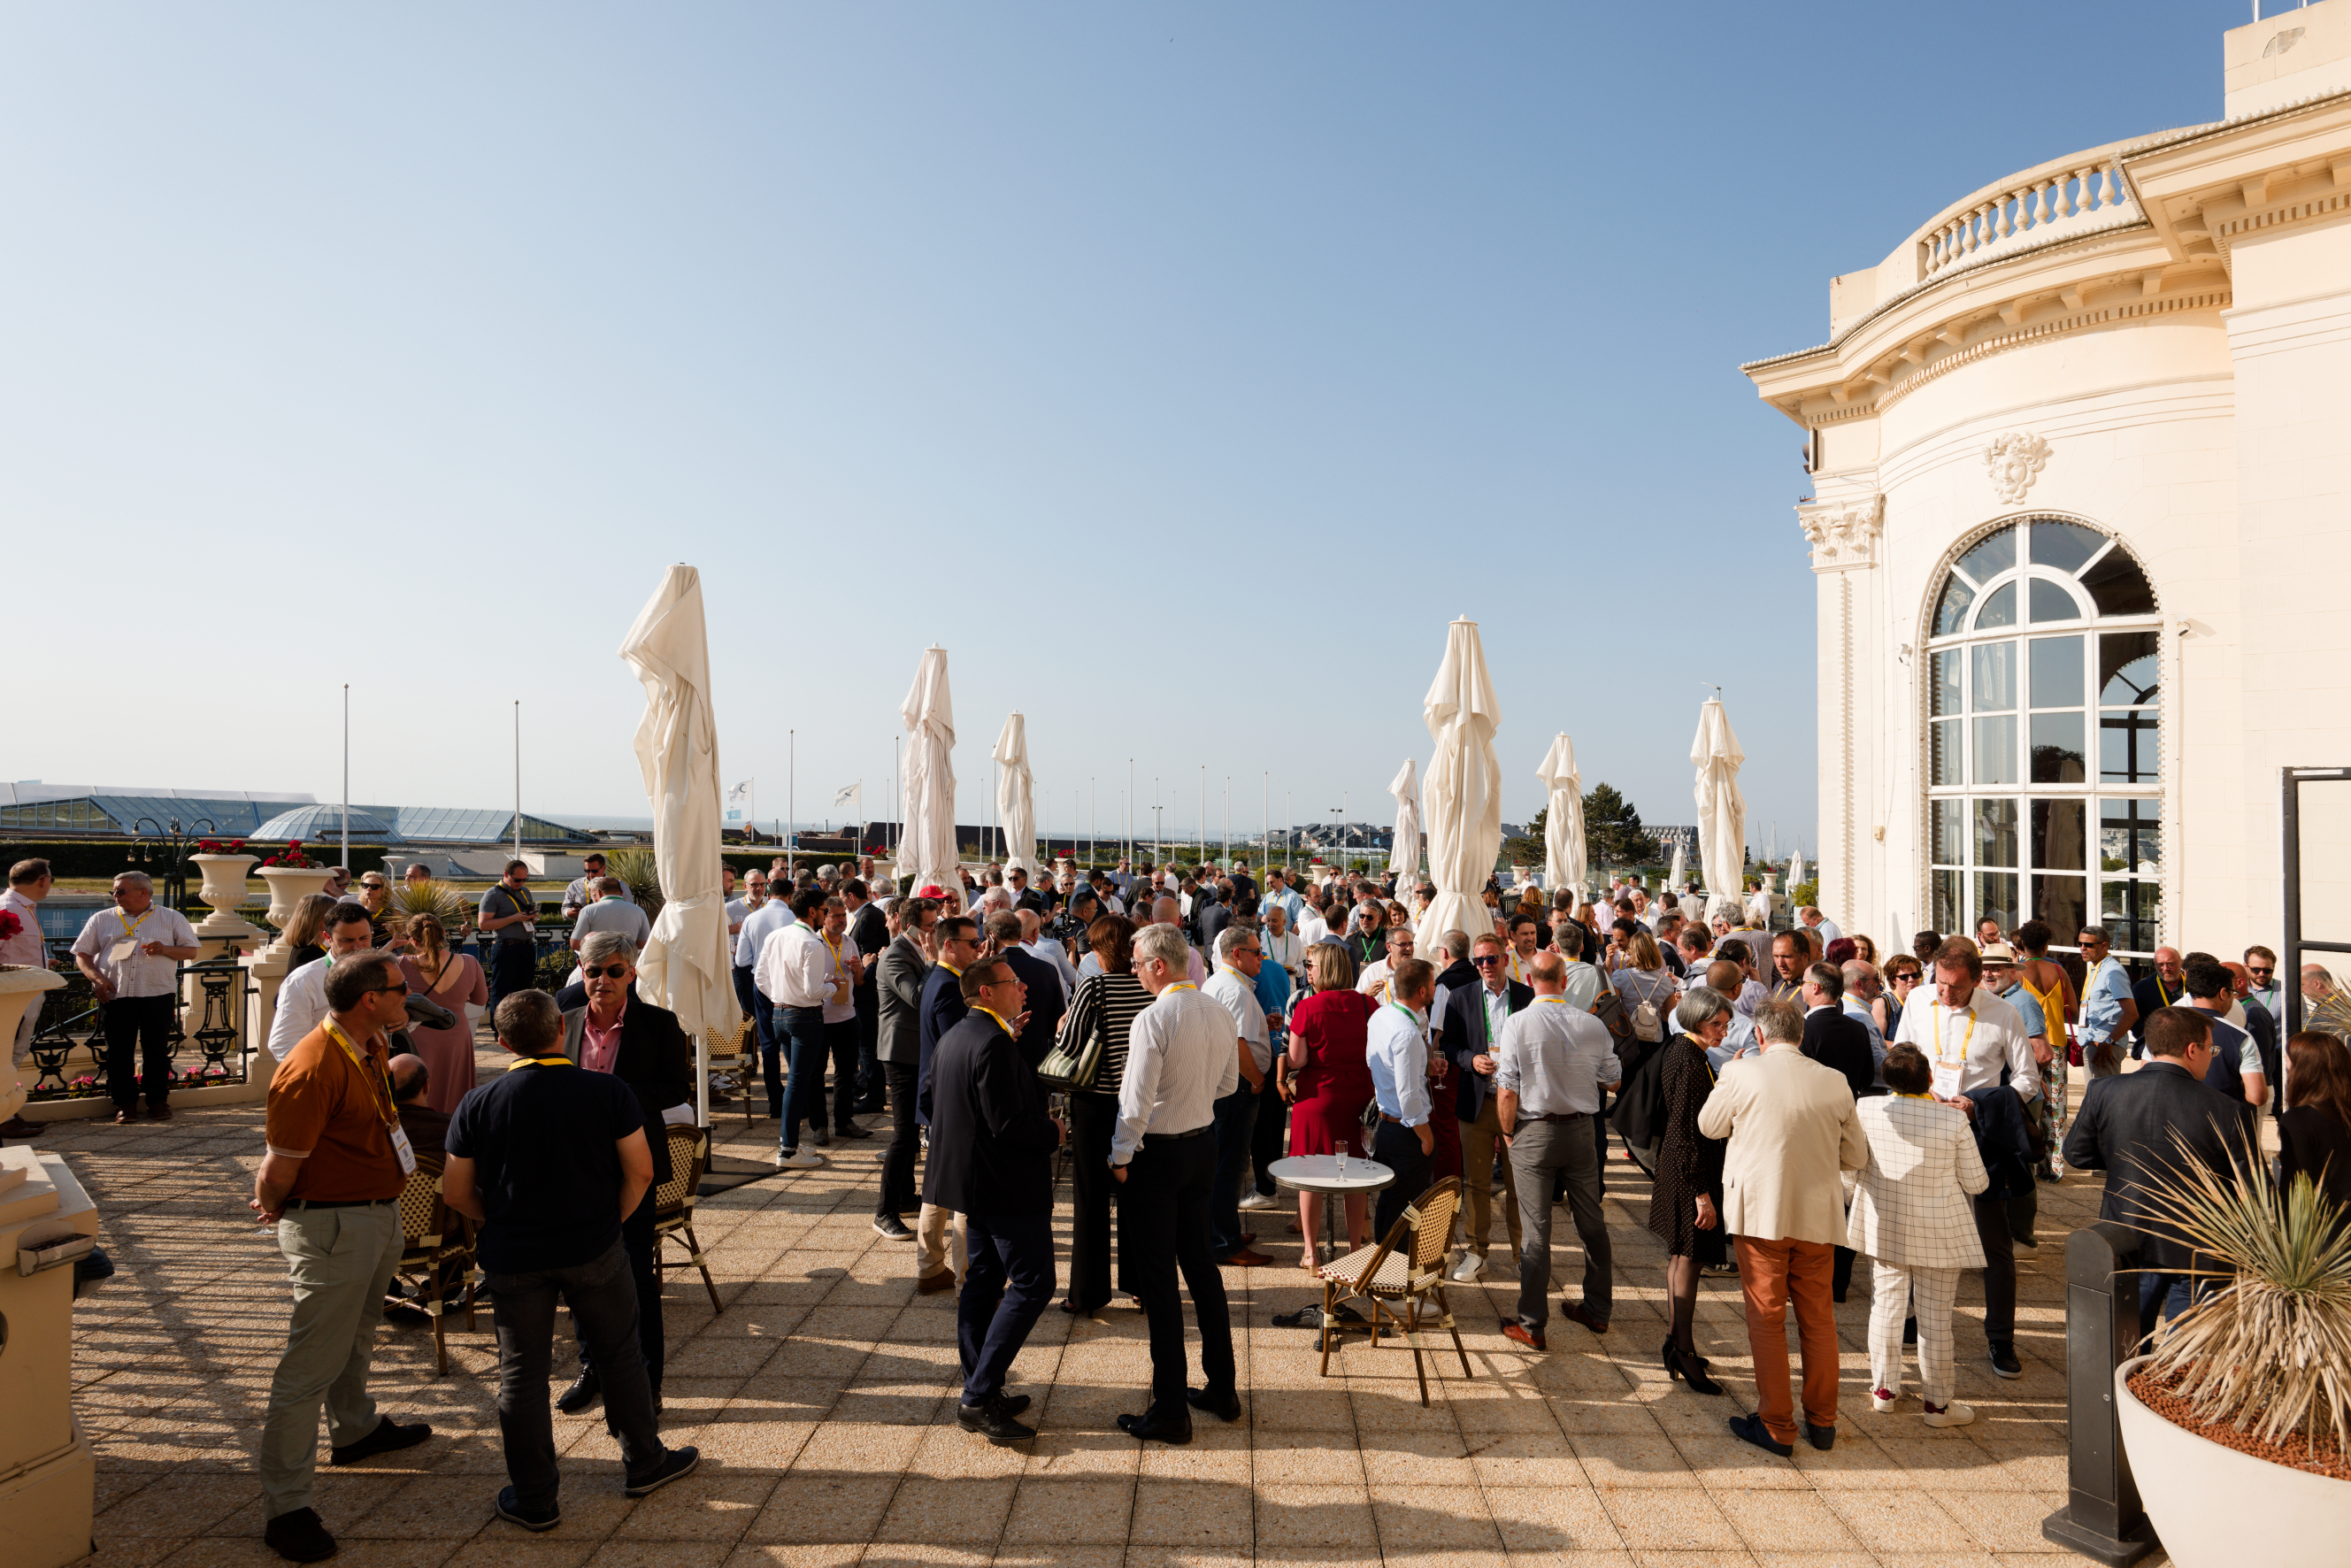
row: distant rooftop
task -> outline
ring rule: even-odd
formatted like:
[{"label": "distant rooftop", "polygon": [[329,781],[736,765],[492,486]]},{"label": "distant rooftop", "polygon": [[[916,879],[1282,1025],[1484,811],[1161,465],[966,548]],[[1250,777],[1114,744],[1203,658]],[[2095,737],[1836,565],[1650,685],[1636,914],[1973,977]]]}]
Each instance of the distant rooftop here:
[{"label": "distant rooftop", "polygon": [[[340,840],[344,810],[340,803],[319,803],[308,793],[182,790],[20,783],[0,785],[0,831],[73,837],[130,837],[178,825],[183,831],[272,841],[298,839],[309,843]],[[511,842],[516,818],[511,810],[354,804],[350,808],[350,837],[354,842],[469,845]],[[596,835],[580,827],[523,813],[521,838],[526,844],[592,843]]]}]

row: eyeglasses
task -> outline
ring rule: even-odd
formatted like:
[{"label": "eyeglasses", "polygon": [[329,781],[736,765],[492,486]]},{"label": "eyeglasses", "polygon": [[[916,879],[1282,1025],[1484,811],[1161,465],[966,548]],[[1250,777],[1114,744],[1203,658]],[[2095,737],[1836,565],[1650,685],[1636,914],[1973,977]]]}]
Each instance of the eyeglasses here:
[{"label": "eyeglasses", "polygon": [[629,971],[629,966],[623,963],[615,962],[601,967],[580,967],[580,973],[583,979],[598,977],[622,978]]},{"label": "eyeglasses", "polygon": [[397,984],[370,988],[366,994],[387,994],[406,995],[411,988],[403,981]]}]

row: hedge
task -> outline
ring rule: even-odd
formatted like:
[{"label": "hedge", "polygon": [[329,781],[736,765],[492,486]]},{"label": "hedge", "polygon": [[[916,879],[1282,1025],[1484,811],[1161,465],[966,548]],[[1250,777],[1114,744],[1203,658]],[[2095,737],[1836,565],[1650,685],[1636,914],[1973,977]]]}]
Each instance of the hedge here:
[{"label": "hedge", "polygon": [[[167,870],[152,852],[145,864],[133,860],[131,841],[110,839],[0,842],[0,867],[11,866],[23,860],[36,858],[48,860],[53,875],[62,878],[109,878],[126,871],[141,871],[160,881]],[[381,847],[352,845],[350,861],[354,873],[382,870],[384,851]],[[311,841],[304,850],[316,863],[329,865],[340,863],[340,844],[323,845]],[[284,846],[247,840],[245,852],[265,859]],[[199,869],[192,866],[188,872],[192,881],[200,880]]]}]

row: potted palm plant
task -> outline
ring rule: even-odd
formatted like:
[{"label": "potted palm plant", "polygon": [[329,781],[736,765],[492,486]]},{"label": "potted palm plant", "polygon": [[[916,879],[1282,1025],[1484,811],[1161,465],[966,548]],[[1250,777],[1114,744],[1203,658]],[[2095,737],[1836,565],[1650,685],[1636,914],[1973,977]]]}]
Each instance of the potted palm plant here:
[{"label": "potted palm plant", "polygon": [[2152,1354],[2126,1362],[2116,1370],[2116,1396],[2124,1444],[2149,1518],[2172,1560],[2187,1568],[2242,1563],[2254,1531],[2261,1560],[2283,1563],[2342,1562],[2346,1521],[2351,1521],[2351,1214],[2329,1201],[2304,1175],[2282,1189],[2246,1159],[2223,1174],[2184,1158],[2148,1189],[2150,1218],[2225,1266],[2209,1276],[2221,1281],[2159,1332]]}]

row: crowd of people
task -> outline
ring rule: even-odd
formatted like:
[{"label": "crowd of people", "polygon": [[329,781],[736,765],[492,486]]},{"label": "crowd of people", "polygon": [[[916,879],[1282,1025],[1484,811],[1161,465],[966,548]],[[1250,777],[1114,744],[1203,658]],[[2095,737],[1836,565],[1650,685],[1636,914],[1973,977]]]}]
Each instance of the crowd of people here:
[{"label": "crowd of people", "polygon": [[[2149,1331],[2210,1286],[2210,1262],[2165,1233],[2147,1199],[2165,1156],[2311,1177],[2333,1202],[2351,1202],[2351,1007],[2315,965],[2300,977],[2312,1028],[2284,1034],[2275,957],[2257,946],[2235,963],[2165,947],[2134,981],[2099,926],[1926,933],[1891,951],[1805,907],[1777,931],[1762,901],[1722,909],[1624,885],[1596,898],[1489,884],[1485,933],[1434,927],[1431,889],[1366,875],[1143,865],[1078,874],[988,866],[946,885],[899,888],[862,867],[778,864],[746,876],[726,914],[751,1050],[721,1091],[766,1101],[782,1171],[819,1169],[838,1140],[887,1135],[875,1167],[873,1229],[909,1247],[918,1292],[957,1291],[961,1426],[996,1444],[1033,1438],[1009,1369],[1045,1310],[1091,1316],[1129,1296],[1147,1320],[1153,1382],[1119,1427],[1143,1441],[1186,1442],[1196,1413],[1237,1420],[1242,1409],[1222,1268],[1276,1268],[1280,1158],[1340,1153],[1384,1167],[1376,1197],[1296,1196],[1297,1268],[1318,1277],[1360,1261],[1435,1185],[1457,1178],[1463,1194],[1441,1266],[1446,1283],[1516,1270],[1503,1338],[1544,1353],[1555,1316],[1594,1336],[1612,1330],[1614,1260],[1604,1204],[1612,1130],[1651,1176],[1646,1220],[1667,1261],[1664,1370],[1699,1396],[1722,1393],[1694,1325],[1701,1279],[1735,1276],[1745,1301],[1759,1407],[1728,1427],[1773,1454],[1834,1444],[1839,1384],[1834,1309],[1867,1257],[1872,1406],[1897,1409],[1914,1345],[1920,1417],[1938,1427],[1974,1418],[1956,1398],[1959,1279],[1980,1271],[1989,1369],[2017,1377],[2015,1249],[2032,1247],[2039,1188],[2075,1171],[2104,1171],[2103,1216],[2146,1228],[2141,1321]],[[660,1438],[664,1334],[652,1194],[671,1169],[667,1127],[695,1121],[694,1048],[675,1017],[634,989],[645,920],[616,881],[591,873],[567,898],[579,967],[559,996],[529,986],[517,955],[539,914],[518,863],[475,914],[491,957],[477,963],[433,915],[387,920],[381,898],[323,896],[296,911],[297,964],[277,996],[266,1140],[251,1204],[287,1255],[295,1310],[260,1445],[269,1544],[295,1562],[335,1550],[311,1497],[321,1407],[337,1465],[428,1440],[430,1428],[380,1411],[367,1391],[372,1331],[402,1247],[396,1198],[421,1159],[437,1166],[449,1206],[475,1220],[500,1354],[498,1408],[510,1479],[493,1508],[530,1531],[559,1522],[551,1406],[556,1304],[572,1309],[579,1360],[554,1409],[603,1407],[634,1496],[691,1472],[699,1456]],[[134,873],[75,945],[100,993],[118,1099],[135,1095],[152,977],[193,946]],[[1552,1298],[1553,1213],[1564,1205],[1583,1254],[1573,1291]],[[475,1082],[470,1016],[485,1006],[515,1070]],[[1059,1158],[1072,1178],[1066,1268],[1052,1228]],[[26,862],[10,879],[27,909],[47,869]],[[1794,1308],[1802,1387],[1792,1386],[1785,1316]],[[2262,1118],[2274,1118],[2278,1160],[2260,1159]]]}]

